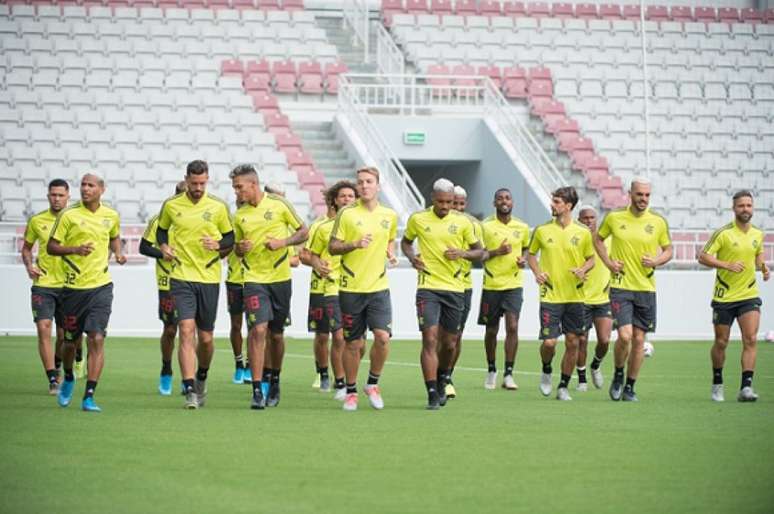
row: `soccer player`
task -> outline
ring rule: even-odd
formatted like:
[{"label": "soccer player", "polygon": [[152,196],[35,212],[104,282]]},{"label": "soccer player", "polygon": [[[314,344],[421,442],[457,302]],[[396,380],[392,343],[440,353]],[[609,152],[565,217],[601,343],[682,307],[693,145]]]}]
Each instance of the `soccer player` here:
[{"label": "soccer player", "polygon": [[63,363],[65,378],[60,387],[58,402],[60,406],[66,407],[71,403],[75,382],[73,367],[76,340],[85,332],[87,336],[88,359],[87,364],[87,381],[81,409],[90,412],[101,412],[93,398],[104,364],[104,340],[112,308],[113,286],[108,264],[111,250],[117,263],[122,265],[127,261],[121,250],[119,214],[101,202],[101,197],[105,190],[104,180],[94,173],[87,173],[82,178],[80,188],[81,201],[61,212],[52,229],[47,245],[48,255],[61,256],[64,270],[64,286],[62,292],[62,310],[64,330]]},{"label": "soccer player", "polygon": [[310,228],[307,244],[300,256],[303,262],[312,267],[310,287],[308,318],[308,330],[315,333],[313,347],[320,383],[320,390],[324,392],[331,390],[327,364],[329,359],[328,342],[330,332],[332,337],[330,352],[330,360],[334,374],[335,400],[343,401],[346,397],[346,387],[343,363],[343,354],[345,345],[338,294],[341,257],[331,255],[328,250],[328,246],[336,215],[339,210],[351,204],[357,199],[356,185],[348,181],[340,181],[324,192],[328,208],[327,215],[314,222]]},{"label": "soccer player", "polygon": [[[234,235],[228,208],[222,200],[205,191],[209,176],[207,162],[195,159],[186,166],[186,191],[166,200],[161,208],[158,221],[157,240],[165,261],[176,264],[170,274],[170,289],[177,310],[179,340],[178,357],[185,394],[185,409],[196,409],[205,405],[207,392],[206,381],[214,351],[213,336],[221,278],[221,253],[234,245]],[[174,241],[170,241],[169,231],[174,231]]]},{"label": "soccer player", "polygon": [[[236,254],[241,257],[244,274],[243,300],[248,326],[248,357],[253,378],[251,408],[262,409],[266,406],[278,406],[280,399],[279,380],[283,354],[276,350],[284,349],[284,327],[290,311],[291,292],[291,273],[288,259],[289,247],[304,242],[308,234],[308,230],[289,202],[280,196],[261,192],[257,172],[252,165],[240,165],[231,172],[232,184],[240,207],[235,214]],[[267,330],[270,334],[272,353],[271,383],[265,399],[262,389],[262,380],[257,378],[263,367]],[[295,231],[288,237],[288,227]]]},{"label": "soccer player", "polygon": [[[158,215],[154,215],[150,220],[141,240],[139,250],[141,254],[156,260],[155,270],[158,293],[158,315],[163,324],[162,334],[160,338],[160,347],[162,359],[162,366],[160,374],[158,390],[161,395],[168,396],[172,394],[172,388],[173,372],[171,364],[173,355],[175,338],[177,333],[177,311],[173,297],[170,291],[170,273],[176,262],[164,262],[163,256],[156,243],[156,235],[158,227]],[[185,180],[176,184],[175,195],[185,192],[186,186]],[[172,241],[172,235],[170,231],[170,238]]]},{"label": "soccer player", "polygon": [[358,399],[356,382],[366,330],[371,329],[374,339],[370,353],[370,367],[365,392],[373,409],[384,409],[384,404],[378,382],[389,352],[389,343],[391,335],[392,311],[385,259],[392,265],[397,263],[394,242],[397,232],[397,214],[393,210],[383,206],[378,201],[380,173],[376,167],[365,167],[357,170],[357,191],[360,197],[355,203],[340,210],[333,227],[329,244],[330,255],[341,255],[340,302],[346,347],[343,361],[345,369],[347,395],[343,405],[345,411],[357,411]]},{"label": "soccer player", "polygon": [[[584,294],[583,289],[587,274],[595,263],[591,234],[588,228],[572,219],[572,211],[579,199],[574,187],[560,187],[552,193],[551,208],[554,219],[534,229],[529,246],[528,263],[540,288],[540,329],[542,370],[540,390],[545,397],[552,393],[551,366],[558,337],[563,333],[565,338],[565,351],[561,365],[561,375],[556,398],[563,401],[572,400],[567,389],[577,360],[578,338],[584,333],[585,323]],[[539,263],[536,256],[540,252]]]},{"label": "soccer player", "polygon": [[[48,254],[46,248],[49,237],[57,216],[67,205],[69,200],[69,185],[64,179],[54,179],[48,184],[48,196],[49,208],[31,217],[25,230],[23,246],[21,250],[22,259],[29,277],[33,282],[31,289],[31,303],[33,318],[38,333],[38,351],[48,382],[49,394],[56,395],[59,389],[58,376],[58,369],[61,365],[61,348],[64,336],[63,322],[61,314],[61,295],[64,277],[61,259]],[[56,342],[53,351],[51,344],[52,321],[56,321]],[[36,242],[39,242],[37,259],[33,262],[32,250]]]},{"label": "soccer player", "polygon": [[[472,261],[465,259],[460,261],[461,266],[463,271],[462,276],[465,287],[464,296],[464,306],[459,330],[452,357],[448,374],[448,380],[445,389],[446,396],[451,399],[456,397],[456,390],[453,383],[453,372],[461,353],[462,338],[467,319],[471,309],[473,287],[471,270],[472,268]],[[475,238],[479,241],[483,241],[483,233],[481,222],[476,218],[465,211],[467,206],[467,193],[465,189],[460,186],[455,186],[454,191],[454,209],[464,215],[473,225]],[[488,257],[485,250],[480,260],[485,261]]]},{"label": "soccer player", "polygon": [[[656,330],[656,304],[655,269],[670,261],[673,253],[667,220],[649,209],[651,186],[649,179],[635,176],[629,188],[630,206],[607,213],[594,237],[594,245],[597,253],[604,264],[611,272],[610,302],[618,334],[614,350],[615,372],[609,391],[611,400],[638,401],[634,388],[644,357],[643,348],[646,334]],[[606,238],[611,238],[612,249],[609,255],[605,244]],[[628,359],[626,382],[624,386],[624,368]]]},{"label": "soccer player", "polygon": [[[479,260],[483,255],[482,246],[474,234],[473,224],[462,214],[452,209],[454,202],[454,183],[442,178],[434,183],[432,193],[432,207],[412,214],[409,218],[401,244],[401,249],[418,273],[416,304],[418,322],[422,335],[422,346],[420,361],[428,396],[427,410],[437,410],[446,403],[445,388],[464,309],[464,284],[462,260]],[[413,241],[418,239],[419,253],[414,252]]]},{"label": "soccer player", "polygon": [[760,270],[764,281],[769,281],[770,272],[764,260],[763,245],[764,233],[751,223],[753,212],[753,197],[751,191],[743,190],[733,194],[732,203],[735,220],[715,231],[700,253],[698,259],[701,264],[717,269],[712,303],[715,338],[710,354],[713,370],[712,401],[724,401],[723,379],[722,372],[732,324],[736,318],[741,332],[743,346],[741,356],[742,378],[737,400],[741,402],[753,402],[759,399],[752,386],[756,357],[757,334],[759,330],[761,301],[755,274],[756,270]]},{"label": "soccer player", "polygon": [[513,373],[518,346],[518,322],[523,299],[523,274],[521,270],[525,262],[525,253],[529,243],[529,226],[518,218],[512,217],[513,201],[510,190],[502,188],[495,191],[493,203],[496,213],[482,221],[483,244],[489,255],[484,265],[483,287],[478,320],[478,325],[485,325],[485,345],[488,368],[488,373],[484,385],[486,389],[495,389],[497,380],[496,357],[497,340],[500,318],[505,316],[505,369],[502,387],[508,390],[517,390],[518,386],[513,377]]},{"label": "soccer player", "polygon": [[[586,281],[583,289],[585,297],[585,333],[579,337],[577,368],[579,382],[577,387],[577,391],[587,391],[588,387],[586,375],[586,367],[588,339],[592,324],[596,332],[597,342],[595,348],[595,354],[590,366],[593,385],[598,389],[602,387],[604,381],[600,366],[603,359],[607,355],[612,328],[612,313],[609,300],[610,270],[596,259],[595,265],[587,274]],[[597,214],[594,206],[586,205],[580,208],[578,220],[589,228],[593,235],[597,229]]]}]

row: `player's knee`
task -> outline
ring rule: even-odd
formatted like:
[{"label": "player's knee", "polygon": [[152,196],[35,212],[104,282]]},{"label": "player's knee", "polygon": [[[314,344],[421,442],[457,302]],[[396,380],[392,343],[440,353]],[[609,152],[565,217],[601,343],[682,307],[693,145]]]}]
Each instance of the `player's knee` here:
[{"label": "player's knee", "polygon": [[743,334],[742,337],[742,342],[745,347],[752,347],[756,346],[757,342],[757,339],[756,334]]}]

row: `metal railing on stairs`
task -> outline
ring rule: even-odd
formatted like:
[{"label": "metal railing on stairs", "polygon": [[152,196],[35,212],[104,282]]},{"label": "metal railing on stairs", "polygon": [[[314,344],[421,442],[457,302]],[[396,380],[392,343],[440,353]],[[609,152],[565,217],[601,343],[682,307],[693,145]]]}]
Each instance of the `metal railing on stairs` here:
[{"label": "metal railing on stairs", "polygon": [[353,32],[354,36],[353,44],[361,44],[363,47],[363,63],[370,63],[370,43],[369,28],[370,22],[369,17],[368,0],[342,0],[343,20],[343,25],[345,29],[349,26]]}]

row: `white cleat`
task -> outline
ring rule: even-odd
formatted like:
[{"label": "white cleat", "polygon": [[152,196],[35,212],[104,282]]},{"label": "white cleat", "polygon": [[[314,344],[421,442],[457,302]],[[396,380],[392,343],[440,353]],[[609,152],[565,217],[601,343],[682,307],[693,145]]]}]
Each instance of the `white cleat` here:
[{"label": "white cleat", "polygon": [[518,390],[518,386],[515,381],[512,375],[505,375],[503,379],[502,388],[503,388],[507,390]]},{"label": "white cleat", "polygon": [[595,388],[600,389],[603,387],[604,381],[602,373],[600,369],[591,369],[592,382]]},{"label": "white cleat", "polygon": [[320,389],[321,385],[321,380],[319,374],[315,376],[315,379],[311,387],[315,389]]},{"label": "white cleat", "polygon": [[335,390],[334,399],[335,400],[344,402],[347,396],[346,389],[347,388],[343,387]]},{"label": "white cleat", "polygon": [[556,399],[562,401],[568,401],[572,400],[566,387],[560,387],[562,388],[558,388],[557,392]]},{"label": "white cleat", "polygon": [[750,386],[748,386],[741,389],[738,394],[737,399],[740,402],[755,402],[758,398],[758,396]]},{"label": "white cleat", "polygon": [[713,384],[712,387],[711,400],[717,402],[724,402],[724,388],[723,384]]},{"label": "white cleat", "polygon": [[364,391],[368,397],[371,406],[375,409],[380,410],[384,408],[384,403],[382,398],[380,394],[380,389],[378,385],[365,385]]},{"label": "white cleat", "polygon": [[541,375],[541,379],[539,387],[541,393],[545,396],[549,396],[552,391],[552,385],[551,374],[543,373]]},{"label": "white cleat", "polygon": [[497,372],[488,372],[487,375],[484,386],[486,390],[492,390],[496,389],[497,376]]},{"label": "white cleat", "polygon": [[586,382],[579,382],[576,387],[576,391],[583,392],[587,392],[588,390],[588,383]]},{"label": "white cleat", "polygon": [[350,394],[346,394],[342,409],[345,411],[356,411],[358,407],[358,393],[352,393]]}]

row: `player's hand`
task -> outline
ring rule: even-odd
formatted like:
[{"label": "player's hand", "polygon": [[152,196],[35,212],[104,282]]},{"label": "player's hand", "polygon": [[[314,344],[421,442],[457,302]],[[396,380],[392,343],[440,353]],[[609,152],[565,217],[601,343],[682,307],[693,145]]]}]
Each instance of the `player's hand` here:
[{"label": "player's hand", "polygon": [[367,248],[370,244],[372,240],[372,236],[369,232],[369,234],[367,234],[361,239],[355,242],[355,248],[359,248],[363,249]]},{"label": "player's hand", "polygon": [[762,266],[761,270],[763,278],[764,281],[768,281],[770,277],[770,271],[767,265],[764,263]]},{"label": "player's hand", "polygon": [[574,268],[570,270],[573,274],[574,274],[576,278],[582,281],[585,281],[586,277],[586,272],[581,268]]},{"label": "player's hand", "polygon": [[496,251],[497,255],[505,255],[510,254],[512,250],[512,246],[507,242],[507,239],[504,239],[500,246],[498,247]]},{"label": "player's hand", "polygon": [[618,274],[622,272],[624,267],[623,262],[615,260],[614,259],[608,267],[611,272],[615,274]]},{"label": "player's hand", "polygon": [[87,256],[91,254],[93,252],[94,248],[94,244],[92,242],[88,242],[76,247],[76,254],[82,256]]},{"label": "player's hand", "polygon": [[274,251],[284,248],[286,245],[284,240],[280,239],[269,238],[264,245],[267,250]]},{"label": "player's hand", "polygon": [[388,266],[392,268],[397,266],[399,264],[399,260],[398,258],[393,251],[391,247],[388,247],[386,254],[388,263]]},{"label": "player's hand", "polygon": [[524,268],[526,264],[526,260],[523,255],[519,255],[516,259],[517,266],[520,268]]},{"label": "player's hand", "polygon": [[127,258],[125,255],[121,254],[122,255],[116,254],[115,256],[115,260],[119,265],[123,265],[127,262]]},{"label": "player's hand", "polygon": [[218,241],[209,236],[205,236],[200,239],[205,250],[215,251],[219,250],[220,246]]},{"label": "player's hand", "polygon": [[420,256],[415,256],[412,260],[411,258],[411,263],[413,268],[420,272],[424,272],[426,269],[426,267]]},{"label": "player's hand", "polygon": [[448,248],[444,253],[444,257],[448,260],[452,260],[452,261],[464,258],[465,253],[464,250],[459,249],[455,248]]},{"label": "player's hand", "polygon": [[245,239],[243,239],[237,243],[238,250],[239,250],[238,254],[244,255],[248,253],[252,250],[253,246],[253,245],[252,241]]},{"label": "player's hand", "polygon": [[744,271],[745,267],[743,263],[741,262],[727,262],[725,265],[725,269],[731,272],[736,273],[740,273]]},{"label": "player's hand", "polygon": [[42,273],[40,269],[36,266],[35,265],[31,265],[31,266],[27,268],[28,277],[33,280],[35,280],[41,276],[42,276]]},{"label": "player's hand", "polygon": [[168,261],[173,261],[176,259],[176,255],[173,247],[172,247],[167,244],[162,244],[159,248],[163,256],[163,260]]},{"label": "player's hand", "polygon": [[643,255],[641,258],[641,264],[645,267],[650,268],[654,268],[657,266],[655,258],[652,257],[647,255]]},{"label": "player's hand", "polygon": [[331,270],[327,261],[323,260],[318,260],[316,264],[313,268],[316,273],[322,277],[325,278],[330,274]]},{"label": "player's hand", "polygon": [[536,281],[539,285],[543,285],[548,281],[549,277],[548,273],[544,272],[539,272],[535,277]]}]

